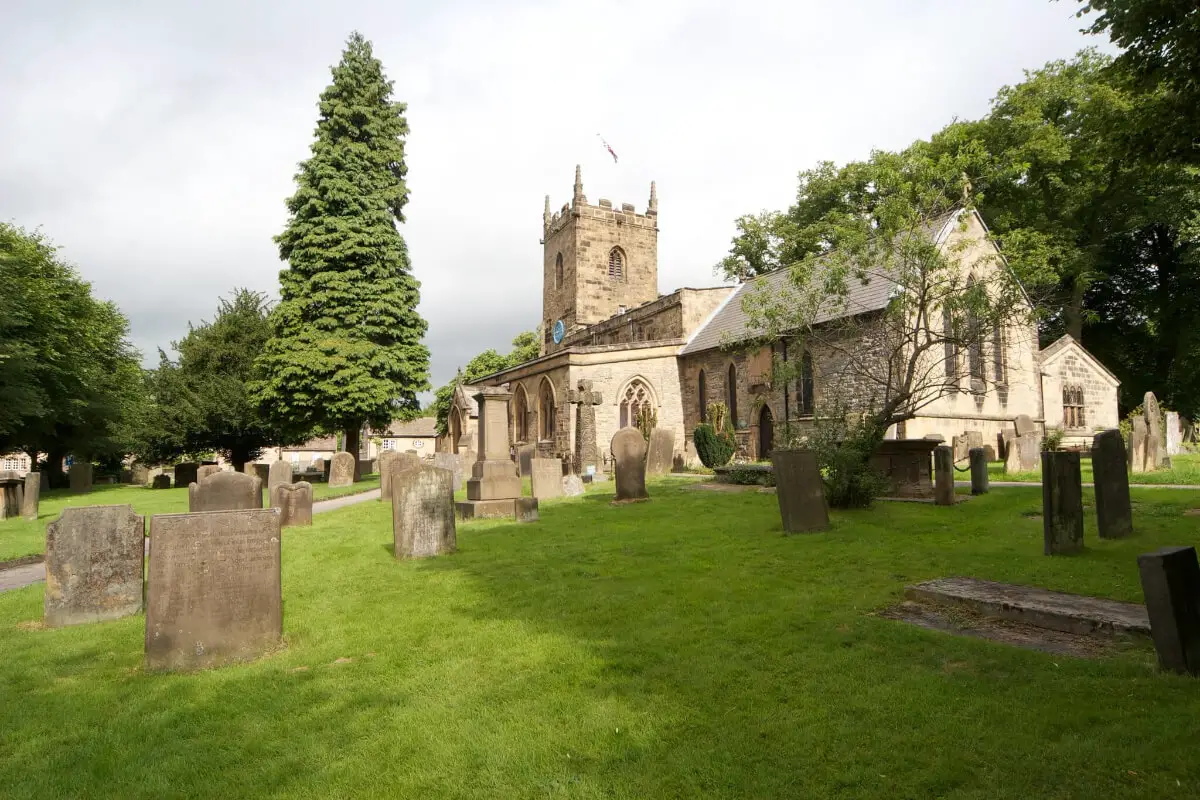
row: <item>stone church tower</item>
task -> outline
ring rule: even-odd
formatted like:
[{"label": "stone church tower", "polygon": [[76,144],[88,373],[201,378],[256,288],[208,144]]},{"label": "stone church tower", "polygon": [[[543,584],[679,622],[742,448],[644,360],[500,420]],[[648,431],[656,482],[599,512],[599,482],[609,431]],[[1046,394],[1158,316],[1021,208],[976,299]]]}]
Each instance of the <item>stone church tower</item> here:
[{"label": "stone church tower", "polygon": [[573,200],[551,215],[549,195],[546,196],[543,224],[544,265],[542,326],[543,330],[542,355],[558,350],[563,339],[580,329],[657,299],[657,201],[655,185],[651,183],[649,205],[645,214],[637,214],[633,205],[626,203],[616,210],[608,199],[600,199],[597,206],[589,205],[583,191],[580,167],[576,166]]}]

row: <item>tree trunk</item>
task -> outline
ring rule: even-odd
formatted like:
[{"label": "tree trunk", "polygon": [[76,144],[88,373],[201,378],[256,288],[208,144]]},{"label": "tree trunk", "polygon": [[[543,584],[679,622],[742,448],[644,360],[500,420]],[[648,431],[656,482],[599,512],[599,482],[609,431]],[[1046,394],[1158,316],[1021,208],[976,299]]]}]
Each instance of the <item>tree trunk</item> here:
[{"label": "tree trunk", "polygon": [[361,425],[356,425],[347,426],[345,433],[345,450],[354,456],[354,479],[356,483],[360,479],[359,468],[359,455],[361,431]]},{"label": "tree trunk", "polygon": [[235,471],[241,473],[245,472],[245,464],[250,461],[248,448],[240,447],[236,447],[230,449],[230,461],[233,465]]},{"label": "tree trunk", "polygon": [[52,488],[63,488],[69,484],[62,470],[62,464],[67,454],[64,449],[53,448],[48,451],[47,464],[47,470],[49,473],[49,483]]}]

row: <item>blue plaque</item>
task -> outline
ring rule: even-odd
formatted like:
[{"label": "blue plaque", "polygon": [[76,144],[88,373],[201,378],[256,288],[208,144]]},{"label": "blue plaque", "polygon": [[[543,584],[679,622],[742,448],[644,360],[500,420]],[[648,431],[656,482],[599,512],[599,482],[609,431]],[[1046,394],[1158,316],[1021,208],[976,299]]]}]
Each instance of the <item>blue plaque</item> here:
[{"label": "blue plaque", "polygon": [[553,340],[555,344],[560,344],[565,336],[565,323],[560,319],[554,323],[552,331]]}]

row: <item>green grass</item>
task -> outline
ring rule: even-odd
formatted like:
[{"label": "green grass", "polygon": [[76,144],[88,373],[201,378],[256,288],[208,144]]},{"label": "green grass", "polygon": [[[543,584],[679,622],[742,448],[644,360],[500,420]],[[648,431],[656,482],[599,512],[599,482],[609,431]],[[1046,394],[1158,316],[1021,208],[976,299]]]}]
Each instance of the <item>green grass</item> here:
[{"label": "green grass", "polygon": [[[1129,473],[1130,484],[1149,485],[1200,485],[1200,454],[1185,454],[1170,458],[1172,465],[1170,469],[1144,473]],[[990,462],[988,466],[989,480],[998,481],[1003,480],[1041,482],[1040,469],[1027,472],[1009,473],[1004,472],[1004,462]],[[1093,478],[1091,459],[1084,456],[1081,460],[1081,474],[1083,482],[1092,482]]]},{"label": "green grass", "polygon": [[[46,492],[40,498],[38,520],[26,521],[18,518],[0,521],[0,562],[24,556],[45,553],[45,526],[60,515],[64,507],[73,506],[130,504],[137,513],[146,515],[187,512],[188,506],[186,487],[157,490],[128,485],[97,485],[89,492],[76,495],[65,489]],[[379,476],[367,476],[351,486],[332,489],[325,484],[314,484],[314,501],[367,491],[379,487]],[[264,490],[264,505],[269,505],[269,498]]]},{"label": "green grass", "polygon": [[392,557],[390,511],[382,503],[365,503],[319,516],[311,529],[288,529],[283,537],[284,650],[257,662],[187,676],[142,673],[143,618],[40,631],[42,587],[0,593],[0,795],[7,797],[558,797],[1193,798],[1200,795],[1200,682],[1157,672],[1150,648],[1135,647],[1098,661],[1056,656],[932,632],[871,615],[899,598],[905,584],[942,575],[970,575],[1139,601],[1135,555],[1165,544],[1197,544],[1196,521],[1181,512],[1200,503],[1198,492],[1135,489],[1137,535],[1126,541],[1100,542],[1089,515],[1085,553],[1071,557],[1042,557],[1040,523],[1022,514],[1041,509],[1038,489],[1001,489],[950,508],[897,502],[832,515],[832,532],[783,538],[773,495],[685,491],[681,480],[653,481],[651,502],[614,508],[602,488],[581,498],[543,503],[539,524],[475,523],[460,526],[458,554],[421,562],[398,562]]}]

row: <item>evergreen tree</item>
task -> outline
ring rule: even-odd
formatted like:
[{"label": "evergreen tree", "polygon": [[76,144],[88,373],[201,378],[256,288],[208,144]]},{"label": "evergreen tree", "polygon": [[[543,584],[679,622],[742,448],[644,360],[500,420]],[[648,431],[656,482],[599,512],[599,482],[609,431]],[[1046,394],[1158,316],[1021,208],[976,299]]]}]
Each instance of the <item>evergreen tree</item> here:
[{"label": "evergreen tree", "polygon": [[333,83],[320,95],[320,114],[310,158],[299,166],[296,193],[288,200],[289,222],[276,242],[289,267],[281,272],[281,300],[272,313],[273,335],[260,357],[264,377],[253,389],[266,414],[292,438],[316,431],[346,431],[346,449],[356,453],[363,424],[383,428],[395,417],[415,416],[420,410],[417,394],[428,388],[429,351],[421,341],[428,325],[417,313],[419,283],[413,278],[405,242],[396,227],[408,198],[403,138],[408,131],[403,103],[392,101],[392,87],[367,41],[356,32],[349,39],[340,64],[332,69]]}]

